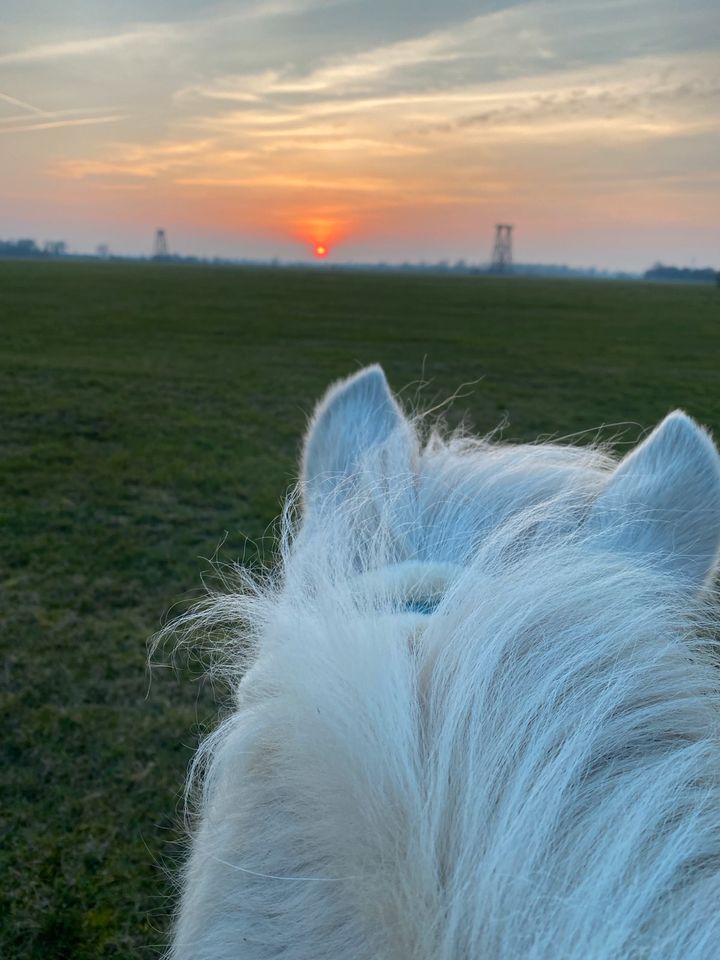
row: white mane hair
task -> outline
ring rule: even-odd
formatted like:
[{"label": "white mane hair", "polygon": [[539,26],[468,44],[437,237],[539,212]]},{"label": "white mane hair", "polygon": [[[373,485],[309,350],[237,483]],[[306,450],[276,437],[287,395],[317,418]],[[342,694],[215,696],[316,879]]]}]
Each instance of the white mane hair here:
[{"label": "white mane hair", "polygon": [[711,583],[720,537],[720,458],[709,436],[682,412],[674,412],[620,464],[597,449],[544,444],[520,446],[431,436],[423,446],[376,365],[332,387],[318,407],[304,443],[300,520],[286,520],[280,568],[273,579],[215,600],[189,617],[192,626],[222,623],[234,644],[230,667],[238,676],[234,712],[201,747],[202,792],[170,954],[174,960],[703,960],[720,956],[720,710]]}]

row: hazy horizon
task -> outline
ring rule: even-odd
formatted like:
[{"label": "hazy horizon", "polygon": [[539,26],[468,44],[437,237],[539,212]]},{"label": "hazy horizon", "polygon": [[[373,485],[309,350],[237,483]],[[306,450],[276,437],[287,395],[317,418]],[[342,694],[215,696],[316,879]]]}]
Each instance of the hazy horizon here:
[{"label": "hazy horizon", "polygon": [[658,260],[681,265],[717,265],[720,246],[720,13],[714,0],[698,0],[688,9],[668,0],[611,0],[600,5],[583,0],[427,4],[405,0],[261,0],[232,4],[168,0],[128,0],[122,4],[71,0],[60,8],[49,0],[5,0],[0,18],[0,238],[64,239],[75,250],[91,251],[102,242],[118,254],[149,254],[156,227],[166,228],[171,251],[186,255],[298,260],[311,257],[313,244],[325,244],[336,261],[489,260],[495,222],[514,223],[516,260],[639,272]]}]

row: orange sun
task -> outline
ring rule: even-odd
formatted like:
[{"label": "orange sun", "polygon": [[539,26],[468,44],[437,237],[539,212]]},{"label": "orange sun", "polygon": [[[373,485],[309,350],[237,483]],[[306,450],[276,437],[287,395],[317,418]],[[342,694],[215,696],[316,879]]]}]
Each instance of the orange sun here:
[{"label": "orange sun", "polygon": [[315,244],[314,251],[315,255],[319,258],[323,258],[328,255],[328,250],[327,246],[321,243]]}]

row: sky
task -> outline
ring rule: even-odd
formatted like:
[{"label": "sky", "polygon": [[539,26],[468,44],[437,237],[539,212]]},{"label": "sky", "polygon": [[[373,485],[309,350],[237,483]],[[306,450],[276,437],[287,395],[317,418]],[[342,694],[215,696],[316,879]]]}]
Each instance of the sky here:
[{"label": "sky", "polygon": [[657,260],[680,265],[720,266],[720,2],[710,0],[257,0],[218,3],[184,0],[2,0],[0,7],[0,238],[65,239],[74,251],[91,251],[104,242],[116,253],[150,253],[156,227],[165,228],[172,253],[305,260],[320,243],[333,261],[488,261],[496,222],[513,223],[516,260],[641,271]]}]

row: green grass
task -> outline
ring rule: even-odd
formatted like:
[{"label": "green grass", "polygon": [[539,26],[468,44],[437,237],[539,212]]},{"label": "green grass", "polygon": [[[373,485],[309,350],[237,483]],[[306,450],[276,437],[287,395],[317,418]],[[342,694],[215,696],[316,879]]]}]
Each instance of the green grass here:
[{"label": "green grass", "polygon": [[187,671],[156,670],[148,685],[145,644],[173,603],[198,591],[199,575],[227,533],[221,556],[253,555],[244,538],[262,539],[293,476],[305,417],[328,382],[370,361],[381,360],[393,385],[414,402],[421,377],[432,381],[418,396],[426,407],[448,396],[462,383],[478,381],[455,406],[451,423],[466,411],[478,431],[489,430],[507,415],[507,439],[562,436],[606,424],[629,423],[621,439],[631,441],[676,405],[720,429],[720,294],[712,287],[288,271],[212,269],[149,265],[0,262],[1,523],[0,581],[4,644],[2,810],[0,954],[4,958],[156,957],[166,929],[171,889],[165,870],[180,855],[180,789],[197,736],[214,718],[214,692]]}]

